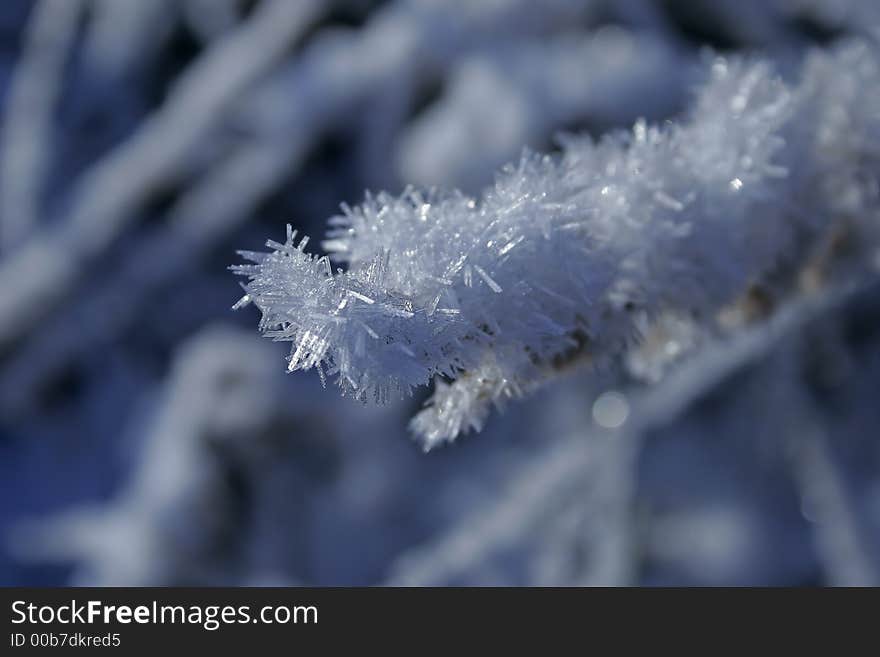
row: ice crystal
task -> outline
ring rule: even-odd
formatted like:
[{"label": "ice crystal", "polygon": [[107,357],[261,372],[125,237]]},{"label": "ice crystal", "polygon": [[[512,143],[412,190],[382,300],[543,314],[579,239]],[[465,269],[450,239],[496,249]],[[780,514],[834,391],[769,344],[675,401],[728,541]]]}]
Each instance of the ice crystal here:
[{"label": "ice crystal", "polygon": [[766,61],[718,57],[708,63],[706,80],[682,120],[654,127],[641,120],[631,130],[612,133],[597,141],[587,137],[563,137],[559,156],[526,153],[476,199],[459,192],[406,190],[400,197],[381,193],[331,219],[325,257],[309,254],[291,229],[284,244],[269,241],[270,253],[241,253],[253,263],[232,267],[249,278],[242,303],[252,302],[262,311],[261,330],[272,339],[292,342],[289,370],[318,369],[322,377],[335,376],[346,395],[383,402],[436,380],[435,396],[411,424],[427,448],[482,425],[491,405],[525,393],[574,362],[608,363],[624,355],[637,339],[640,323],[671,313],[706,322],[751,286],[796,265],[814,244],[842,219],[864,231],[876,231],[878,156],[880,152],[880,60],[877,43],[860,41],[808,57],[797,83],[785,82]]}]

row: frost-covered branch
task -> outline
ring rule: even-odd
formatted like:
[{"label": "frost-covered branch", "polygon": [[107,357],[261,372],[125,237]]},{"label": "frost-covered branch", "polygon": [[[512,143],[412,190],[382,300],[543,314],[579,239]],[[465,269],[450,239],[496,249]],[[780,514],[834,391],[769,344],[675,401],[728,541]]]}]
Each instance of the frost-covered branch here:
[{"label": "frost-covered branch", "polygon": [[[7,327],[0,318],[0,345],[23,336],[0,379],[0,413],[18,413],[36,398],[35,392],[94,344],[125,333],[150,295],[179,279],[222,239],[255,213],[257,206],[297,173],[316,144],[349,123],[363,103],[373,103],[376,97],[411,96],[417,79],[443,74],[472,52],[485,50],[496,39],[500,48],[507,40],[537,36],[585,17],[593,4],[560,0],[538,6],[526,1],[437,3],[429,0],[417,12],[409,2],[400,0],[371,15],[363,29],[319,34],[305,43],[302,54],[282,64],[251,93],[237,99],[223,110],[234,115],[239,131],[250,139],[231,145],[223,160],[213,162],[180,196],[168,211],[166,224],[148,239],[133,240],[120,270],[53,316],[53,322],[38,322],[48,305],[29,280],[27,293],[7,299],[17,312],[9,311]],[[136,184],[124,185],[136,167],[120,169],[99,162],[95,167],[110,173],[103,186],[123,187],[123,196],[110,195],[111,205],[126,204],[126,212],[114,215],[116,233],[144,201],[148,180],[139,169]],[[92,28],[88,58],[116,68],[135,55],[113,49],[118,45],[104,29]],[[246,24],[214,43],[193,66],[204,74],[226,66],[208,66],[208,61],[224,60]],[[204,141],[226,141],[218,107],[201,109],[190,117],[196,129],[208,131]],[[123,19],[117,14],[133,3],[111,2],[100,9],[113,13],[99,22],[115,24],[118,38],[121,23],[147,29],[150,23],[144,17]],[[53,284],[37,287],[56,291],[76,284],[62,271],[55,274],[41,262]],[[165,107],[183,103],[193,84],[177,84]],[[265,44],[254,57],[266,68],[271,63]],[[147,39],[143,34],[125,34],[123,40],[130,45]],[[19,253],[17,275],[38,257],[24,258]],[[94,233],[81,225],[76,238],[87,242]],[[68,235],[54,240],[60,253],[69,245]],[[75,213],[64,221],[91,216],[75,204]],[[372,149],[386,158],[390,146],[383,142]],[[180,139],[161,139],[164,147],[178,149]],[[146,11],[144,3],[135,1],[128,11]],[[70,332],[70,325],[89,326],[88,332]],[[269,19],[278,35],[287,27]],[[106,156],[118,164],[118,150]],[[148,122],[141,130],[153,130],[156,122]],[[30,244],[38,256],[39,239]],[[166,176],[173,167],[157,167]],[[223,84],[233,84],[233,78],[223,77]],[[370,161],[362,168],[376,172]],[[198,79],[193,69],[187,77]]]},{"label": "frost-covered branch", "polygon": [[[877,179],[880,141],[880,60],[875,43],[860,42],[807,59],[799,85],[786,85],[766,62],[716,58],[691,111],[680,124],[651,127],[640,121],[631,132],[612,134],[595,144],[590,138],[566,139],[560,158],[526,154],[477,199],[458,193],[408,191],[398,198],[382,193],[332,219],[327,258],[312,256],[290,230],[285,244],[270,242],[271,253],[243,253],[253,264],[233,267],[249,279],[241,305],[253,301],[262,312],[261,330],[273,339],[293,342],[289,370],[317,368],[322,376],[336,376],[344,393],[381,402],[441,377],[432,402],[412,423],[428,447],[482,424],[491,403],[520,395],[573,362],[611,363],[635,341],[639,319],[672,311],[707,320],[753,285],[801,264],[809,247],[841,219],[875,225],[877,204],[871,191]],[[331,259],[349,265],[334,272]]]}]

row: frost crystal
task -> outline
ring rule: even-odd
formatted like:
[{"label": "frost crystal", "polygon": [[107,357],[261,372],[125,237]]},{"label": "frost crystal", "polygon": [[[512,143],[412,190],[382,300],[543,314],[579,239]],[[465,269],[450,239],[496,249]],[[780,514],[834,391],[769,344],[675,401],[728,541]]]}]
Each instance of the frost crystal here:
[{"label": "frost crystal", "polygon": [[437,379],[434,397],[411,424],[427,448],[482,425],[492,404],[526,393],[573,362],[603,363],[626,355],[647,320],[670,314],[708,321],[751,286],[799,266],[812,246],[843,220],[865,235],[876,235],[878,158],[880,151],[880,60],[877,43],[854,42],[829,53],[815,53],[805,62],[798,85],[786,84],[767,62],[718,58],[709,64],[708,78],[682,122],[653,127],[640,120],[631,131],[613,133],[596,142],[586,137],[564,139],[559,157],[525,153],[517,165],[508,165],[478,199],[454,192],[408,190],[398,197],[381,193],[331,219],[326,250],[348,269],[333,271],[327,258],[307,253],[290,228],[284,245],[269,241],[270,253],[241,253],[253,263],[232,268],[249,278],[241,304],[252,302],[264,313],[259,328],[270,338],[292,342],[289,370],[317,368],[323,376],[335,376],[346,394],[382,402]]}]

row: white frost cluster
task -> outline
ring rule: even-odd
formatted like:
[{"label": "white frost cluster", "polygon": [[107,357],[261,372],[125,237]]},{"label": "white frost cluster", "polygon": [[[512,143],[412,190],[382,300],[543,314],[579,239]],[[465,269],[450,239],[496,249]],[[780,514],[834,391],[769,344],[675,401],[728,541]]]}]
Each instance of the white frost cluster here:
[{"label": "white frost cluster", "polygon": [[710,323],[720,309],[753,285],[801,262],[812,246],[842,220],[866,230],[876,230],[880,140],[880,52],[875,42],[859,41],[808,58],[795,85],[785,82],[766,61],[716,58],[709,65],[708,77],[682,121],[655,127],[639,120],[631,131],[613,133],[596,142],[589,138],[565,138],[560,156],[525,154],[517,165],[509,165],[477,199],[455,192],[407,190],[399,197],[381,193],[331,219],[326,256],[312,256],[290,230],[285,244],[269,242],[271,253],[242,253],[252,263],[232,268],[249,279],[240,306],[252,301],[263,313],[260,329],[270,338],[292,342],[289,370],[317,368],[323,377],[334,376],[345,393],[382,402],[437,380],[434,397],[412,423],[427,448],[482,425],[491,405],[523,393],[575,362],[608,363],[627,354],[645,320],[672,313]]}]

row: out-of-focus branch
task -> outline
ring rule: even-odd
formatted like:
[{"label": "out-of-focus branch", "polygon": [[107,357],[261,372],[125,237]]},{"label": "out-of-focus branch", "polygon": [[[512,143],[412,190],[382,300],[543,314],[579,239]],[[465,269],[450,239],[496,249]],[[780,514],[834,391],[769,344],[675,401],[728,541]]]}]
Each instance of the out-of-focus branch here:
[{"label": "out-of-focus branch", "polygon": [[651,35],[607,27],[580,37],[566,36],[525,40],[466,60],[452,71],[445,96],[405,128],[395,156],[402,178],[413,184],[429,186],[441,184],[472,192],[489,183],[498,167],[518,155],[525,146],[538,147],[560,126],[586,125],[598,131],[629,125],[640,117],[651,121],[669,116],[684,104],[685,91],[694,81],[696,68],[689,53]]},{"label": "out-of-focus branch", "polygon": [[[386,584],[394,586],[422,586],[473,583],[511,585],[619,585],[630,583],[634,575],[634,553],[631,514],[633,435],[622,434],[613,438],[595,432],[587,438],[577,435],[523,467],[511,480],[506,490],[490,503],[477,509],[449,532],[433,542],[403,554],[395,564]],[[521,552],[524,544],[534,544],[533,549],[524,550],[530,562],[518,568],[519,573],[493,573],[490,564],[498,563],[506,551]]]},{"label": "out-of-focus branch", "polygon": [[185,0],[180,4],[184,19],[203,43],[209,43],[235,27],[239,19],[244,3],[240,0]]},{"label": "out-of-focus branch", "polygon": [[26,236],[38,220],[43,187],[52,156],[53,112],[61,94],[69,51],[76,35],[84,4],[82,0],[42,0],[34,9],[26,34],[22,59],[15,68],[8,93],[2,127],[2,148],[0,152],[0,251],[6,253]]},{"label": "out-of-focus branch", "polygon": [[[233,443],[241,436],[254,437],[277,421],[282,406],[273,391],[276,386],[270,366],[271,353],[235,331],[221,327],[204,330],[181,348],[159,398],[157,410],[144,431],[142,459],[130,480],[110,505],[73,509],[53,519],[26,524],[13,535],[13,548],[36,560],[74,560],[80,563],[76,581],[93,585],[139,584],[171,581],[184,577],[197,582],[200,575],[195,570],[207,571],[211,566],[199,558],[187,563],[189,552],[197,549],[198,541],[216,528],[216,515],[196,513],[209,498],[218,515],[223,514],[223,473],[213,448],[224,442]],[[210,573],[231,582],[236,573]],[[181,524],[176,515],[189,512],[189,524]]]},{"label": "out-of-focus branch", "polygon": [[87,66],[101,77],[112,78],[138,70],[162,48],[178,19],[175,0],[91,0],[90,20],[84,35],[83,58]]},{"label": "out-of-focus branch", "polygon": [[820,430],[810,427],[792,437],[793,467],[796,479],[806,503],[810,504],[817,551],[823,564],[829,584],[836,586],[877,586],[880,581],[880,574],[876,560],[872,560],[870,548],[862,536],[858,517],[854,510],[853,502],[847,492],[845,479],[835,466],[828,448],[828,437]]},{"label": "out-of-focus branch", "polygon": [[239,95],[269,70],[317,15],[322,3],[318,0],[292,3],[286,0],[269,0],[259,6],[254,15],[244,25],[209,49],[179,78],[166,103],[134,136],[85,173],[73,193],[70,213],[57,228],[37,232],[18,250],[12,253],[0,265],[0,288],[5,289],[0,301],[0,348],[8,346],[48,313],[74,284],[84,266],[104,251],[132,219],[136,210],[150,195],[182,174],[191,150],[239,99]]}]

